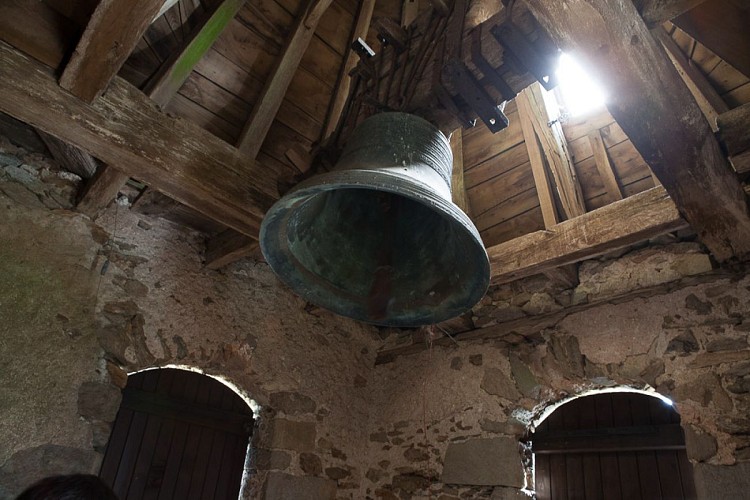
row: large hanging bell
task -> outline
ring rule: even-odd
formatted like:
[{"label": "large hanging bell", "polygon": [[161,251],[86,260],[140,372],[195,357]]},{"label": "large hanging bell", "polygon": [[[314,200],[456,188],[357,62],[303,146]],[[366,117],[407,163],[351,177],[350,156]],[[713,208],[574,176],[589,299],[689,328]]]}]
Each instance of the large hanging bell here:
[{"label": "large hanging bell", "polygon": [[452,155],[448,141],[440,131],[422,118],[403,113],[380,113],[365,120],[353,132],[334,170],[314,177],[297,185],[272,207],[263,221],[260,233],[260,245],[267,262],[281,279],[307,301],[342,315],[369,323],[388,326],[418,326],[432,324],[460,315],[478,302],[489,285],[489,261],[479,234],[472,222],[451,200],[450,186]]}]

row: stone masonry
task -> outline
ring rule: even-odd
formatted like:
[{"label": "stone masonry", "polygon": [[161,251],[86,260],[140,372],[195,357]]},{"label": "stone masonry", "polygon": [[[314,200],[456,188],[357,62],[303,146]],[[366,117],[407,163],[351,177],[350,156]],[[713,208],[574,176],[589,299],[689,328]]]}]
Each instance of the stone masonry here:
[{"label": "stone masonry", "polygon": [[265,264],[246,260],[216,272],[203,268],[200,258],[203,242],[200,234],[128,211],[126,198],[94,222],[71,209],[81,179],[63,170],[22,138],[0,138],[0,498],[9,498],[35,479],[52,473],[97,472],[128,373],[153,366],[189,366],[226,379],[260,406],[242,498],[379,499],[527,498],[521,490],[534,488],[525,438],[550,405],[594,389],[620,387],[656,391],[672,399],[681,417],[700,498],[717,498],[717,483],[731,483],[737,492],[747,491],[750,461],[750,344],[750,279],[744,266],[719,270],[690,235],[670,236],[580,265],[573,281],[539,276],[492,288],[466,321],[493,334],[470,341],[439,343],[411,355],[376,358],[380,352],[432,338],[423,332],[378,330],[310,307],[279,283]]}]

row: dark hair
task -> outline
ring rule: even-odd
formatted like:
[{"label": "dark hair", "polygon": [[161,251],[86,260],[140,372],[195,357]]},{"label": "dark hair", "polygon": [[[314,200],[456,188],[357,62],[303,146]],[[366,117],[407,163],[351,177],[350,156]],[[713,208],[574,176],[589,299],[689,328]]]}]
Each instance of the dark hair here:
[{"label": "dark hair", "polygon": [[119,500],[113,491],[97,476],[92,475],[76,474],[78,475],[53,476],[42,479],[28,488],[18,496],[16,500]]}]

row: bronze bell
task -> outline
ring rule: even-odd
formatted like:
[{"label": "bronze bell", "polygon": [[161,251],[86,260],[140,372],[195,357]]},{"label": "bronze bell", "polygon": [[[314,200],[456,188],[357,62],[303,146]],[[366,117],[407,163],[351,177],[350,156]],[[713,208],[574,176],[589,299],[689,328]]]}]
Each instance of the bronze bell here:
[{"label": "bronze bell", "polygon": [[478,231],[465,213],[452,203],[450,189],[452,154],[448,141],[440,131],[426,120],[410,114],[389,112],[374,115],[363,122],[354,130],[334,170],[314,177],[297,185],[269,210],[261,226],[260,245],[265,258],[278,277],[306,300],[341,315],[374,324],[399,327],[434,324],[462,314],[478,302],[489,285],[489,261]]}]

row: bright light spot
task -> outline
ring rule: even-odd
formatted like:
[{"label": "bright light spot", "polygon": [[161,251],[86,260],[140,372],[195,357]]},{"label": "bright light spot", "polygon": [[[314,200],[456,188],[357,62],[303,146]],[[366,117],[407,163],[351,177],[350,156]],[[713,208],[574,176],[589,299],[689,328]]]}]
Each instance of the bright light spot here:
[{"label": "bright light spot", "polygon": [[580,116],[604,105],[606,96],[602,88],[587,75],[576,61],[568,55],[564,53],[560,56],[558,68],[556,72],[563,101],[563,105],[569,117]]},{"label": "bright light spot", "polygon": [[673,406],[674,404],[672,400],[668,398],[664,397],[661,398],[664,403],[669,406]]}]

